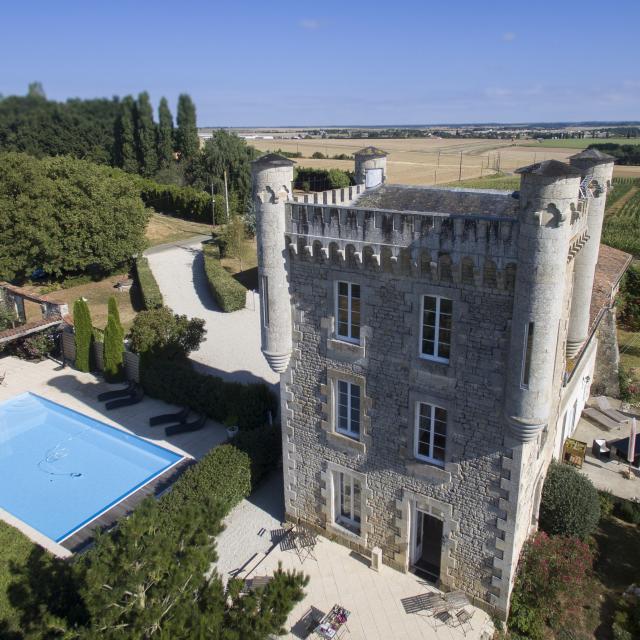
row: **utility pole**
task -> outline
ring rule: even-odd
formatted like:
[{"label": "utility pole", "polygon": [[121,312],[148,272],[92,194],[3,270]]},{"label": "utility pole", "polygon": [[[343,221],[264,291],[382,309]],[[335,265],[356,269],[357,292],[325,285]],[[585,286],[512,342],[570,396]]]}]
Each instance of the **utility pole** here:
[{"label": "utility pole", "polygon": [[212,217],[212,227],[215,226],[215,204],[214,189],[214,185],[212,180],[211,187],[211,197]]},{"label": "utility pole", "polygon": [[459,175],[458,182],[462,181],[461,180],[462,172],[462,152],[460,152],[460,156],[459,171]]},{"label": "utility pole", "polygon": [[227,173],[225,169],[223,173],[224,177],[225,194],[226,210],[226,218],[227,224],[229,221],[229,200],[228,196],[227,177]]}]

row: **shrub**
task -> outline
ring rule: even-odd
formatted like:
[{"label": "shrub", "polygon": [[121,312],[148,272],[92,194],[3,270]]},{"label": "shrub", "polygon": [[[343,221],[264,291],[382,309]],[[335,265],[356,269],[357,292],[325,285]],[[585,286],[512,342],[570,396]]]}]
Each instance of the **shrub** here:
[{"label": "shrub", "polygon": [[222,506],[224,514],[229,512],[232,508],[251,493],[251,463],[248,455],[235,447],[227,444],[216,447],[204,456],[199,462],[188,469],[173,486],[170,492],[164,496],[161,502],[161,509],[167,512],[171,515],[178,512],[188,503],[198,504],[204,495],[212,497]]},{"label": "shrub", "polygon": [[315,169],[303,167],[296,167],[294,170],[294,184],[295,188],[307,191],[323,191],[340,188],[355,184],[355,179],[353,173],[335,169],[328,170],[322,169]]},{"label": "shrub", "polygon": [[540,531],[534,538],[526,543],[520,559],[512,597],[508,625],[510,630],[533,640],[541,640],[545,635],[545,625],[556,626],[564,612],[566,603],[576,598],[585,588],[591,576],[591,568],[593,564],[593,555],[589,545],[575,537],[550,536]]},{"label": "shrub", "polygon": [[140,312],[134,320],[130,334],[130,347],[136,353],[146,355],[161,355],[168,359],[185,357],[191,352],[197,349],[202,341],[206,332],[204,328],[204,320],[197,318],[190,319],[183,315],[174,314],[167,306]]},{"label": "shrub", "polygon": [[82,298],[75,300],[73,313],[74,321],[74,327],[76,354],[75,365],[79,371],[86,372],[90,372],[90,354],[92,339],[92,325],[89,308],[86,302]]},{"label": "shrub", "polygon": [[598,492],[600,508],[600,515],[601,519],[605,519],[609,517],[613,511],[614,507],[614,501],[612,493],[607,490],[605,491],[600,491]]},{"label": "shrub", "polygon": [[104,374],[107,381],[114,382],[122,379],[123,375],[123,342],[124,334],[122,326],[119,319],[119,314],[115,298],[111,297],[109,300],[109,310],[107,324],[104,335],[103,355],[104,359]]},{"label": "shrub", "polygon": [[311,157],[313,159],[326,159],[326,155],[321,152],[317,151],[313,153]]},{"label": "shrub", "polygon": [[640,525],[640,503],[634,502],[620,498],[616,502],[614,509],[614,514],[621,519],[633,524]]},{"label": "shrub", "polygon": [[632,591],[638,587],[633,587],[622,595],[618,602],[614,616],[614,621],[612,626],[613,636],[614,640],[632,640],[640,638],[640,597]]},{"label": "shrub", "polygon": [[10,350],[14,352],[17,357],[29,360],[34,360],[38,361],[42,360],[47,356],[55,352],[57,348],[57,332],[50,330],[34,334],[18,340]]},{"label": "shrub", "polygon": [[203,413],[215,421],[222,423],[230,416],[236,416],[238,425],[241,430],[249,430],[263,426],[267,423],[269,411],[275,417],[277,410],[277,399],[265,384],[245,384],[224,381],[220,377],[210,376],[194,371],[187,360],[167,360],[163,358],[143,358],[141,369],[141,384],[148,395],[176,405],[188,406],[196,412]]},{"label": "shrub", "polygon": [[147,310],[158,308],[163,306],[163,298],[160,289],[154,276],[149,266],[148,259],[142,256],[135,259],[135,270],[137,277],[137,282],[141,295],[144,308]]},{"label": "shrub", "polygon": [[600,509],[598,493],[590,480],[568,465],[553,462],[550,466],[543,487],[539,519],[540,527],[549,534],[575,536],[584,539],[594,532],[600,518]]},{"label": "shrub", "polygon": [[224,268],[221,264],[219,258],[219,249],[215,245],[205,244],[203,246],[204,268],[210,290],[217,303],[224,312],[233,312],[244,308],[246,303],[246,291],[245,287],[233,278]]},{"label": "shrub", "polygon": [[145,205],[151,207],[157,211],[174,215],[186,219],[211,222],[211,196],[203,191],[190,187],[184,187],[168,184],[160,184],[148,179],[139,179],[140,196]]},{"label": "shrub", "polygon": [[252,491],[256,488],[263,478],[278,467],[281,457],[282,448],[281,431],[277,425],[272,427],[261,427],[246,431],[240,431],[233,441],[234,446],[248,455],[251,461],[251,477]]}]

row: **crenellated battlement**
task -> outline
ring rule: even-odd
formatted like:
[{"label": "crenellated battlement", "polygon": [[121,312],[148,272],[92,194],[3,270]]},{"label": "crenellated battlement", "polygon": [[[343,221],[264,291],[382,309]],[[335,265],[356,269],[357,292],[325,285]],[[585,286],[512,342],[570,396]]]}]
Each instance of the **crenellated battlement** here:
[{"label": "crenellated battlement", "polygon": [[309,192],[301,194],[294,194],[292,197],[293,202],[309,204],[340,205],[346,206],[350,204],[365,191],[365,184],[358,184],[338,189],[334,189],[321,192]]}]

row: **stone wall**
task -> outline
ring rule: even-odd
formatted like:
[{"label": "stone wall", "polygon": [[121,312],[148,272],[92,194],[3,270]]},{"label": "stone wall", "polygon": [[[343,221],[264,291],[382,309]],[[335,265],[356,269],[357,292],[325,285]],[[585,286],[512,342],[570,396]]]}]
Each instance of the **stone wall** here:
[{"label": "stone wall", "polygon": [[[465,285],[412,277],[397,270],[371,270],[332,263],[321,258],[299,255],[290,262],[289,276],[294,306],[294,347],[290,372],[285,375],[285,464],[286,508],[288,517],[308,521],[359,550],[381,547],[385,563],[405,571],[408,567],[411,517],[414,504],[444,520],[441,583],[444,588],[459,588],[485,603],[495,605],[501,588],[495,585],[494,557],[503,555],[498,546],[503,536],[497,522],[506,519],[503,458],[513,455],[504,445],[503,392],[509,324],[513,301],[510,290]],[[418,358],[421,298],[425,294],[442,295],[453,300],[454,332],[449,365]],[[366,476],[366,505],[360,537],[347,533],[331,523],[332,469],[349,469]],[[414,409],[417,401],[431,402],[448,410],[446,463],[443,469],[416,460],[413,454]],[[361,442],[357,442],[333,432],[331,417],[331,374],[360,381],[364,389]],[[361,284],[363,346],[346,345],[333,340],[334,282],[340,279]]]}]

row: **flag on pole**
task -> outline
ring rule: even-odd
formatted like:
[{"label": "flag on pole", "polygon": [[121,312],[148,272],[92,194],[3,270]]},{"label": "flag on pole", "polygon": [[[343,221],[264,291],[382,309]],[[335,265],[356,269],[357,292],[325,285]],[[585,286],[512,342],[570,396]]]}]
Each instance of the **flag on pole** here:
[{"label": "flag on pole", "polygon": [[628,460],[631,465],[634,462],[635,454],[636,434],[637,432],[636,425],[636,418],[634,417],[631,422],[630,429],[630,435],[628,451]]}]

